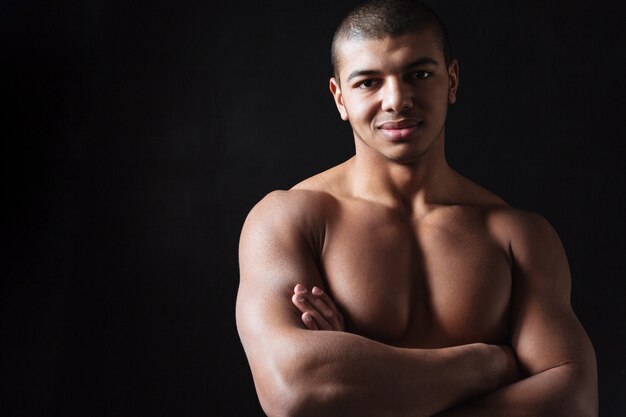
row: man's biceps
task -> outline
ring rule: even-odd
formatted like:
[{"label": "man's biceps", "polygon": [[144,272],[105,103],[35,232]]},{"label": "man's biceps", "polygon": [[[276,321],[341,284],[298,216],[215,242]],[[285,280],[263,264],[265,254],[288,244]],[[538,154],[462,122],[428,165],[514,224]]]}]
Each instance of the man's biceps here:
[{"label": "man's biceps", "polygon": [[314,262],[298,256],[266,256],[259,258],[255,257],[240,259],[240,280],[242,284],[256,289],[257,295],[261,293],[267,293],[267,297],[284,298],[288,301],[296,284],[300,283],[306,285],[307,282],[317,282],[319,278],[319,273],[316,268]]},{"label": "man's biceps", "polygon": [[264,288],[274,292],[279,291],[289,299],[295,285],[299,283],[306,286],[321,285],[321,275],[314,257],[309,251],[293,246],[278,245],[274,247],[259,247],[241,251],[239,259],[241,281],[257,287]]},{"label": "man's biceps", "polygon": [[530,374],[535,374],[546,370],[562,363],[578,361],[581,354],[581,344],[585,343],[586,337],[584,332],[574,316],[563,312],[546,312],[546,314],[528,317],[526,321],[519,324],[512,342],[520,363]]},{"label": "man's biceps", "polygon": [[277,276],[296,277],[304,275],[309,275],[317,272],[316,264],[311,253],[301,244],[297,242],[275,240],[270,242],[266,241],[248,242],[242,244],[239,255],[240,268],[242,273],[247,275],[254,276],[258,275],[265,276]]},{"label": "man's biceps", "polygon": [[238,296],[236,310],[238,328],[242,331],[257,338],[262,338],[272,335],[272,337],[284,331],[294,328],[300,324],[298,311],[291,303],[290,296],[286,290],[245,288],[241,290]]}]

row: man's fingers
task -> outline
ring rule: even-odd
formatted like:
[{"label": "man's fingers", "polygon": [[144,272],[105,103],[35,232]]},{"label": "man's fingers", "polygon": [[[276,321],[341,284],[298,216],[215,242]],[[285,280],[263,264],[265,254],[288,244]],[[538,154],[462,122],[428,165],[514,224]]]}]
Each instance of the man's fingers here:
[{"label": "man's fingers", "polygon": [[344,331],[344,322],[343,317],[333,300],[322,290],[317,287],[313,287],[312,292],[314,302],[312,302],[324,317],[328,321],[333,325],[334,330],[340,331]]},{"label": "man's fingers", "polygon": [[319,328],[315,322],[314,318],[313,317],[309,312],[304,312],[301,317],[303,322],[308,329],[311,330],[318,330]]},{"label": "man's fingers", "polygon": [[313,330],[334,330],[332,324],[325,320],[318,310],[309,302],[311,298],[308,294],[308,292],[297,292],[292,297],[292,303],[303,313],[301,317],[303,322],[308,329]]},{"label": "man's fingers", "polygon": [[[293,303],[303,314],[302,319],[306,327],[312,330],[311,323],[315,323],[318,329],[344,331],[344,326],[343,317],[330,297],[317,287],[314,287],[310,293],[303,285],[299,284],[294,289],[294,294],[292,298]],[[310,321],[305,323],[305,318]]]}]

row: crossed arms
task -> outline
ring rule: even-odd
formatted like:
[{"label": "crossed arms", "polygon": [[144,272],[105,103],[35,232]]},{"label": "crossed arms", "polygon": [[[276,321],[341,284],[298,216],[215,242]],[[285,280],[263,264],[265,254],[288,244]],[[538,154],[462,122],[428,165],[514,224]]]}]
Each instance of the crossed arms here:
[{"label": "crossed arms", "polygon": [[[332,329],[312,331],[303,326],[304,313],[293,307],[291,299],[295,285],[323,288],[316,257],[320,240],[316,227],[314,206],[306,193],[276,192],[269,195],[252,210],[244,225],[240,243],[240,268],[241,278],[237,301],[237,326],[250,366],[261,405],[269,416],[504,416],[596,416],[597,410],[596,366],[592,346],[569,305],[570,281],[566,258],[557,236],[547,222],[537,216],[522,216],[511,228],[511,249],[514,256],[514,293],[511,329],[511,343],[517,364],[510,348],[479,343],[440,349],[411,349],[395,347],[343,331],[331,314],[328,319]],[[323,310],[309,303],[308,314],[324,314]],[[311,299],[320,296],[307,292]]]}]

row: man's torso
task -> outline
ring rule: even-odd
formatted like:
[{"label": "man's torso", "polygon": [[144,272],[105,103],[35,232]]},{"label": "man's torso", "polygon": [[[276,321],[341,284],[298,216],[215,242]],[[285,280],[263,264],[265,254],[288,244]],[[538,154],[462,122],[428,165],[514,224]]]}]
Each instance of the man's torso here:
[{"label": "man's torso", "polygon": [[504,343],[508,340],[508,323],[512,285],[512,271],[506,220],[510,208],[502,202],[495,204],[457,204],[435,205],[427,213],[420,216],[410,215],[406,211],[324,189],[313,180],[295,188],[312,190],[318,195],[314,198],[322,208],[315,223],[325,231],[317,247],[318,266],[328,292],[343,312],[348,331],[397,346],[431,348],[477,342]]}]

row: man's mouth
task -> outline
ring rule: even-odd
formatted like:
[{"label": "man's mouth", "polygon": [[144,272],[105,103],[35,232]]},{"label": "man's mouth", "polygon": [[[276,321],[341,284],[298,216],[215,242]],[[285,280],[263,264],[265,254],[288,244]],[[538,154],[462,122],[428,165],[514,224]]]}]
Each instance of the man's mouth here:
[{"label": "man's mouth", "polygon": [[418,129],[422,123],[422,122],[412,119],[405,120],[391,121],[383,123],[378,126],[384,136],[395,140],[407,138],[413,135]]},{"label": "man's mouth", "polygon": [[401,129],[413,127],[418,125],[420,123],[416,120],[410,119],[404,119],[402,120],[385,122],[380,125],[379,124],[379,128],[384,129]]}]

